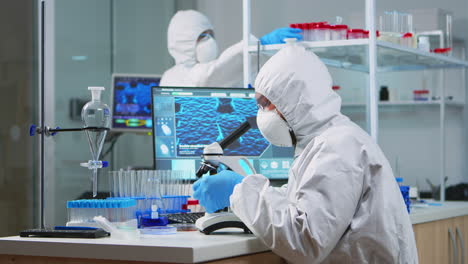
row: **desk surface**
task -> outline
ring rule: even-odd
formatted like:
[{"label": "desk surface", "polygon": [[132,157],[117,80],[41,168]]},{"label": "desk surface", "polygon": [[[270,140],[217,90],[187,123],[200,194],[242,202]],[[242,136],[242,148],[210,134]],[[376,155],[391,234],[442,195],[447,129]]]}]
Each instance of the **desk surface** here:
[{"label": "desk surface", "polygon": [[[105,259],[113,260],[166,262],[181,263],[193,263],[209,261],[268,251],[268,249],[259,239],[252,235],[244,234],[238,229],[225,229],[224,232],[218,232],[212,235],[205,235],[199,232],[179,232],[174,235],[168,235],[154,236],[150,238],[140,238],[133,240],[117,240],[113,238],[91,239],[31,238],[10,237],[0,238],[0,254],[76,258]],[[416,224],[465,215],[468,215],[468,202],[447,202],[440,206],[430,206],[426,208],[414,208],[410,216],[412,223]]]},{"label": "desk surface", "polygon": [[[416,208],[412,207],[410,216],[412,224],[416,224],[434,221],[455,217],[466,215],[468,215],[468,202],[455,202],[449,201],[451,202],[445,202],[440,206],[430,206],[423,208]],[[440,203],[435,201],[434,203]]]},{"label": "desk surface", "polygon": [[132,261],[149,261],[183,263],[195,263],[267,251],[269,250],[261,241],[251,234],[244,234],[238,229],[227,229],[223,232],[217,232],[211,235],[206,235],[197,231],[187,232],[179,232],[173,235],[163,235],[127,240],[117,240],[112,238],[90,239],[41,238],[32,238],[10,237],[0,238],[0,254],[23,255],[75,258],[108,259],[114,259]]}]

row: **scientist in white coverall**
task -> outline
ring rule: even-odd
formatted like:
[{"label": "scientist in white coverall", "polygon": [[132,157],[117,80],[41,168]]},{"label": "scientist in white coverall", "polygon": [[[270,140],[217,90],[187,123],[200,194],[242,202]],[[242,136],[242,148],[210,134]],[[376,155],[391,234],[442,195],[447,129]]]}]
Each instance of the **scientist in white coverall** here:
[{"label": "scientist in white coverall", "polygon": [[205,176],[194,184],[194,196],[210,213],[228,206],[247,226],[251,231],[278,255],[293,263],[419,263],[411,222],[398,186],[389,163],[379,147],[366,132],[340,113],[341,99],[332,89],[332,79],[326,67],[316,55],[297,45],[284,48],[271,58],[261,70],[255,82],[256,97],[259,108],[257,118],[258,126],[264,137],[274,145],[295,147],[295,160],[289,172],[288,184],[282,187],[271,187],[269,181],[265,176],[258,174],[243,177],[231,171],[225,170],[215,175]]},{"label": "scientist in white coverall", "polygon": [[[243,52],[242,41],[228,48],[218,58],[218,48],[217,43],[214,37],[213,27],[207,17],[199,12],[194,10],[184,10],[176,13],[171,20],[167,31],[169,53],[174,59],[176,64],[164,73],[159,86],[178,86],[201,87],[242,87],[243,71]],[[284,43],[283,38],[293,38],[302,39],[301,30],[287,27],[277,29],[260,38],[261,45]],[[251,41],[256,41],[255,37],[251,36]],[[256,63],[253,59],[251,63]]]}]

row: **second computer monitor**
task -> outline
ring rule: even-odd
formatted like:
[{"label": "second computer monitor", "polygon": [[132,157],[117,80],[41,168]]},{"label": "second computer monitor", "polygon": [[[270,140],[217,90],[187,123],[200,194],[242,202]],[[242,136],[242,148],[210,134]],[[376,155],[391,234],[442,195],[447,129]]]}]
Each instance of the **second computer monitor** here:
[{"label": "second computer monitor", "polygon": [[132,74],[114,74],[112,77],[112,130],[116,131],[137,132],[152,132],[151,94],[151,87],[159,86],[160,76],[156,75]]},{"label": "second computer monitor", "polygon": [[[154,87],[152,96],[153,104],[154,141],[153,145],[155,157],[155,169],[172,170],[188,170],[192,172],[195,179],[195,172],[200,164],[204,147],[216,141],[220,141],[241,125],[249,117],[255,117],[257,113],[254,90],[241,88],[210,88],[176,87]],[[257,128],[252,128],[235,142],[224,150],[224,155],[233,156],[245,156],[253,165],[257,172],[263,174],[271,179],[287,179],[289,170],[293,160],[293,149],[272,146],[261,134]]]}]

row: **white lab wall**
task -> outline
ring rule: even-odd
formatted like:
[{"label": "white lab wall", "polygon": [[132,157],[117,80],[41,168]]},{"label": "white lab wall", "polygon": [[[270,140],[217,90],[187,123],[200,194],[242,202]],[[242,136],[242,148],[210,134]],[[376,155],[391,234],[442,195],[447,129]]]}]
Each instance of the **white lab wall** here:
[{"label": "white lab wall", "polygon": [[172,59],[167,53],[167,26],[173,14],[174,4],[170,1],[138,0],[139,1],[119,0],[113,0],[113,7],[112,25],[113,33],[113,72],[120,73],[161,74],[173,64]]},{"label": "white lab wall", "polygon": [[[427,106],[423,107],[404,107],[380,108],[380,134],[379,143],[393,167],[398,157],[400,175],[405,178],[405,183],[416,186],[424,190],[430,189],[424,179],[428,178],[434,183],[439,183],[440,167],[439,117],[440,113],[438,106]],[[343,17],[343,22],[353,27],[363,27],[365,23],[364,9],[366,1],[319,1],[297,0],[292,1],[270,0],[256,0],[251,2],[252,33],[259,37],[278,27],[285,27],[291,23],[317,21],[327,21],[334,22],[337,15]],[[464,125],[468,119],[466,108],[455,107],[447,106],[446,137],[446,174],[449,178],[448,185],[468,180],[465,164],[467,148],[465,140],[467,133]],[[242,1],[214,0],[197,0],[198,10],[210,17],[215,29],[215,34],[222,49],[240,40],[242,35]],[[423,8],[441,8],[454,13],[454,34],[456,38],[468,39],[468,32],[465,28],[468,17],[468,1],[461,0],[439,1],[435,0],[423,1],[411,1],[398,0],[394,1],[377,1],[377,14],[387,10],[405,10]],[[412,99],[412,90],[422,88],[423,71],[396,73],[378,73],[378,87],[385,84],[390,88],[390,98]],[[364,101],[364,90],[367,85],[366,74],[336,69],[329,69],[335,82],[343,88],[340,92],[345,100]],[[458,100],[464,101],[465,93],[461,89],[461,70],[448,70],[446,74],[446,95],[458,96]],[[344,108],[343,112],[347,114],[361,126],[365,126],[365,116],[362,109]],[[430,79],[427,83],[428,88],[437,91],[439,79],[435,71],[427,71]],[[459,89],[454,93],[449,92],[454,88]]]}]

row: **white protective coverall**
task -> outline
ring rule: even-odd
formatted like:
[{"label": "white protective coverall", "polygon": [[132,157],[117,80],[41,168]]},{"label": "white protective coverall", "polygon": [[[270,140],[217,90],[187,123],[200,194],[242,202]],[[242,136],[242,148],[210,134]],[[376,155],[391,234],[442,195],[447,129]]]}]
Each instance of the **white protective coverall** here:
[{"label": "white protective coverall", "polygon": [[278,255],[293,263],[417,263],[418,260],[412,225],[401,194],[389,163],[379,147],[366,132],[340,113],[341,99],[331,88],[332,80],[327,68],[316,55],[299,46],[294,45],[281,50],[268,61],[261,70],[255,82],[255,90],[269,99],[284,116],[297,138],[294,162],[290,170],[288,184],[282,187],[271,187],[267,178],[259,174],[247,176],[241,183],[236,185],[230,199],[232,210],[250,229],[259,238]]},{"label": "white protective coverall", "polygon": [[[228,48],[215,60],[205,63],[199,63],[196,59],[196,46],[199,35],[206,30],[214,30],[211,24],[206,16],[194,10],[178,11],[171,20],[168,29],[168,49],[170,54],[175,60],[176,65],[171,68],[164,73],[161,80],[160,86],[178,86],[201,87],[243,87],[243,54],[242,41]],[[251,41],[255,40],[255,37],[251,36]]]}]

